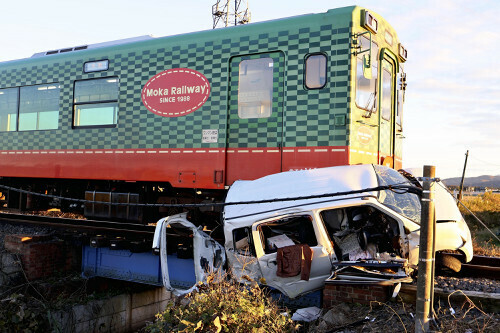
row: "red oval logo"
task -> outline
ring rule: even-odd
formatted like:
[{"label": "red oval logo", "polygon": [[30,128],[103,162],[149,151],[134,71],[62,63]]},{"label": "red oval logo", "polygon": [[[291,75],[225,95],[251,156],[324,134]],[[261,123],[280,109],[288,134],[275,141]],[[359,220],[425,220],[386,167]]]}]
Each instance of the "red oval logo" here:
[{"label": "red oval logo", "polygon": [[149,111],[164,117],[175,117],[187,115],[195,111],[203,105],[208,99],[210,92],[210,84],[206,77],[201,73],[194,70],[181,68],[167,70],[160,73],[149,79],[143,88],[141,95],[143,103]]}]

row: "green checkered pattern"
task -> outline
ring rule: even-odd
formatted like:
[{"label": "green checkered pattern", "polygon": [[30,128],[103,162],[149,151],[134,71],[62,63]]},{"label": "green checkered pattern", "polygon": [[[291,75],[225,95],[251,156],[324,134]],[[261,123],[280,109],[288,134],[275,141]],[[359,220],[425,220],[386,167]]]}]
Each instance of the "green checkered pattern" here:
[{"label": "green checkered pattern", "polygon": [[[76,149],[192,148],[226,147],[226,139],[232,147],[276,147],[280,142],[284,147],[307,146],[347,145],[348,140],[350,75],[351,61],[349,45],[353,7],[333,10],[323,14],[306,15],[270,22],[162,38],[110,47],[85,50],[0,64],[0,88],[5,88],[59,82],[61,87],[59,126],[57,130],[52,130],[0,133],[1,150]],[[247,130],[235,127],[238,137],[226,132],[227,128],[233,129],[233,122],[245,123],[233,118],[234,97],[238,93],[234,89],[234,57],[254,54],[272,57],[279,63],[274,94],[276,98],[271,119],[260,119],[246,125]],[[170,118],[156,115],[146,109],[141,100],[141,90],[150,77],[169,68],[189,68],[202,72],[210,82],[211,92],[209,99],[201,108],[186,116]],[[115,128],[72,128],[73,110],[73,88],[75,80],[106,77],[119,76],[119,100],[118,123]],[[309,53],[323,52],[327,57],[327,86],[318,90],[307,90],[304,85],[305,59]],[[84,62],[109,59],[109,71],[83,74]],[[217,143],[202,143],[203,129],[218,129],[220,138]],[[337,115],[346,116],[346,124],[334,124]]]},{"label": "green checkered pattern", "polygon": [[[347,144],[348,127],[344,125],[335,125],[335,115],[347,115],[350,99],[349,92],[350,64],[349,43],[350,29],[347,23],[346,27],[338,28],[332,25],[322,25],[318,31],[310,28],[299,28],[295,31],[287,32],[288,45],[299,52],[289,53],[287,60],[286,91],[286,109],[284,117],[284,146],[288,147],[301,146],[342,146]],[[327,67],[327,85],[321,89],[306,89],[304,85],[305,65],[305,59],[308,54],[321,52],[328,56]]]}]

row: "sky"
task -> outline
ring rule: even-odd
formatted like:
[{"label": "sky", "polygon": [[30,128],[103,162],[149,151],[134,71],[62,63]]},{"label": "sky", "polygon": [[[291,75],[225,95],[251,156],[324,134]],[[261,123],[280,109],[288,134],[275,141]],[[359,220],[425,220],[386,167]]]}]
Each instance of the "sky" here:
[{"label": "sky", "polygon": [[[408,60],[405,65],[408,83],[403,123],[404,129],[403,168],[436,165],[436,175],[442,178],[456,177],[462,174],[466,151],[470,150],[466,176],[500,175],[500,65],[496,63],[500,55],[500,30],[497,25],[500,14],[500,0],[421,0],[408,1],[380,0],[374,1],[318,0],[311,1],[281,0],[248,0],[253,22],[257,22],[304,14],[324,12],[332,8],[354,5],[365,7],[381,15],[395,28],[401,41],[408,51]],[[211,7],[215,0],[164,1],[156,0],[72,0],[25,0],[3,2],[0,14],[0,61],[4,61],[28,57],[37,52],[109,41],[144,35],[163,36],[212,29]]]}]

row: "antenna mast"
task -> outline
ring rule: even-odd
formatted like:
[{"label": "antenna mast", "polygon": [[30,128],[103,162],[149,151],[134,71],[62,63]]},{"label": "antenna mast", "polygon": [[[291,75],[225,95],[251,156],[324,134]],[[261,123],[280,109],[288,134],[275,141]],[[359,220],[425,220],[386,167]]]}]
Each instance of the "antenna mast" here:
[{"label": "antenna mast", "polygon": [[249,23],[251,19],[251,14],[248,7],[248,0],[218,0],[212,7],[213,29],[220,27],[224,27],[240,25]]}]

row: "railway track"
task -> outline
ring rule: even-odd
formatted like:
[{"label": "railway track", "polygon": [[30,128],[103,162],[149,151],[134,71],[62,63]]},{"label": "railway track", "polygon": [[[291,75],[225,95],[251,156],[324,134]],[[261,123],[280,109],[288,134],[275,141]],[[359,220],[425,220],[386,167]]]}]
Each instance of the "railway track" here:
[{"label": "railway track", "polygon": [[[475,255],[471,261],[467,263],[462,263],[462,267],[461,271],[456,276],[463,277],[474,277],[491,279],[496,280],[500,280],[500,257],[492,257]],[[459,259],[463,262],[463,255],[459,254],[449,253],[451,255]]]},{"label": "railway track", "polygon": [[[12,224],[17,224],[48,227],[60,229],[69,229],[90,232],[96,234],[105,234],[111,236],[125,236],[152,239],[156,226],[120,222],[93,220],[74,219],[21,214],[0,212],[0,222],[6,222]],[[453,275],[460,277],[466,277],[485,278],[495,280],[500,280],[500,257],[476,256],[468,263],[463,263],[462,268],[460,272]],[[452,253],[447,253],[459,259],[463,262],[463,255]]]},{"label": "railway track", "polygon": [[9,213],[0,213],[0,223],[5,222],[12,224],[38,226],[55,228],[60,229],[67,229],[90,232],[96,234],[101,233],[113,236],[127,236],[145,238],[152,238],[154,234],[155,226],[120,222],[89,220],[52,217],[33,215],[29,215]]}]

